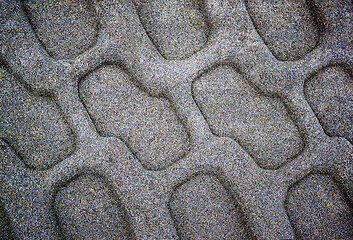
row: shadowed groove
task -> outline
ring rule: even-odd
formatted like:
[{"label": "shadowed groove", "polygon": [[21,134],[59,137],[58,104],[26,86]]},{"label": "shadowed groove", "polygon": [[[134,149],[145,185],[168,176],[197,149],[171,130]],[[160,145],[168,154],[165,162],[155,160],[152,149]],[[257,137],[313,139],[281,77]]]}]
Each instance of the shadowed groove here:
[{"label": "shadowed groove", "polygon": [[299,0],[291,1],[285,0],[275,1],[253,0],[245,0],[247,9],[255,27],[266,44],[277,59],[283,61],[291,61],[300,59],[313,49],[316,46],[319,39],[319,35],[318,31],[305,0]]},{"label": "shadowed groove", "polygon": [[51,167],[71,155],[75,149],[75,138],[71,130],[62,116],[60,110],[54,101],[47,97],[42,97],[34,94],[26,89],[4,68],[0,68],[0,86],[2,90],[0,94],[0,105],[2,110],[0,114],[0,123],[1,131],[0,136],[8,142],[15,150],[28,167],[39,169],[46,169]]},{"label": "shadowed groove", "polygon": [[290,219],[296,231],[296,235],[298,239],[351,239],[353,232],[353,222],[352,205],[346,197],[341,188],[337,186],[330,176],[318,174],[312,174],[297,183],[289,189],[288,195],[286,201],[286,209]]},{"label": "shadowed groove", "polygon": [[133,234],[129,226],[125,211],[120,204],[120,201],[110,188],[108,187],[106,182],[94,175],[81,175],[74,179],[59,189],[55,197],[54,209],[63,234],[68,239],[82,239],[86,238],[99,239],[103,238],[112,239],[133,239]]},{"label": "shadowed groove", "polygon": [[304,93],[307,100],[318,118],[326,133],[330,136],[344,137],[352,143],[353,143],[353,86],[352,75],[342,66],[330,66],[323,69],[306,81],[304,89]]},{"label": "shadowed groove", "polygon": [[197,175],[181,185],[177,187],[169,203],[169,207],[177,227],[180,239],[194,239],[198,238],[205,239],[252,239],[250,234],[244,226],[245,224],[242,214],[234,199],[230,195],[228,191],[221,185],[216,177],[212,175]]},{"label": "shadowed groove", "polygon": [[[9,220],[9,219],[3,205],[3,199],[0,198],[0,230],[1,228],[0,235],[0,239],[9,240],[13,240],[13,234]],[[1,145],[0,148],[2,147]]]},{"label": "shadowed groove", "polygon": [[143,0],[139,0],[137,4],[138,13],[142,24],[148,35],[161,54],[167,59],[185,59],[200,49],[207,41],[209,30],[204,17],[201,11],[199,1],[195,0],[172,1],[156,0],[149,1]]},{"label": "shadowed groove", "polygon": [[303,145],[302,140],[296,127],[290,118],[283,104],[278,99],[266,97],[260,94],[248,84],[246,80],[230,66],[220,66],[200,76],[193,84],[193,94],[194,98],[209,124],[214,134],[224,137],[230,137],[238,141],[263,169],[273,169],[278,168],[295,157],[302,151]]},{"label": "shadowed groove", "polygon": [[151,170],[162,170],[186,155],[189,150],[189,139],[187,133],[174,112],[167,99],[152,97],[133,84],[129,75],[118,67],[111,65],[107,65],[100,68],[86,77],[80,84],[79,89],[82,100],[93,120],[101,136],[119,137],[128,145],[131,150],[137,157],[145,168]]},{"label": "shadowed groove", "polygon": [[97,18],[93,9],[91,1],[83,0],[76,1],[60,0],[41,1],[25,0],[23,4],[28,17],[39,39],[42,43],[48,53],[55,59],[66,59],[73,58],[92,47],[96,42],[98,29]]}]

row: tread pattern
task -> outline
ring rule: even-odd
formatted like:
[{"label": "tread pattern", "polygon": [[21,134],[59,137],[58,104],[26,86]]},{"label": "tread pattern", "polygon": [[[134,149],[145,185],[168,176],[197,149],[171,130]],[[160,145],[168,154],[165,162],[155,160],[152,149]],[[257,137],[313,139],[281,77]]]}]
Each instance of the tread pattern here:
[{"label": "tread pattern", "polygon": [[0,187],[0,238],[11,239],[295,239],[350,239],[353,234],[352,202],[353,198],[353,136],[353,84],[353,2],[344,0],[277,1],[249,0],[202,0],[163,1],[128,0],[72,1],[62,0],[38,1],[27,0],[21,1],[3,0],[0,5]]},{"label": "tread pattern", "polygon": [[303,143],[297,128],[289,116],[284,105],[279,99],[263,96],[251,87],[241,75],[235,71],[233,67],[225,66],[221,66],[203,75],[194,82],[193,89],[195,100],[206,119],[212,130],[217,136],[233,138],[253,157],[257,164],[263,168],[270,169],[277,168],[301,152]]}]

